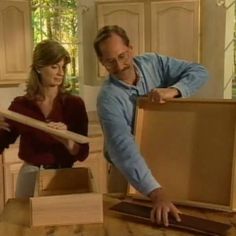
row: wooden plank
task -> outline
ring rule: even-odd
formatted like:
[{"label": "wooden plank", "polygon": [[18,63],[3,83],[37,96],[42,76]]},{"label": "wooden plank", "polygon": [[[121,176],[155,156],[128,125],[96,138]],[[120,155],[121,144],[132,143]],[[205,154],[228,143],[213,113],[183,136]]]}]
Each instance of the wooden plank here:
[{"label": "wooden plank", "polygon": [[[181,222],[179,222],[175,221],[170,215],[169,222],[169,226],[170,228],[174,228],[186,230],[190,231],[194,233],[200,233],[206,235],[226,235],[228,230],[230,229],[231,225],[223,223],[205,219],[188,215],[184,214],[181,214]],[[143,223],[147,222],[151,223],[150,218],[151,207],[133,203],[129,202],[125,202],[123,201],[111,207],[110,209],[117,212],[136,218],[143,220]],[[153,222],[153,226],[155,225]]]},{"label": "wooden plank", "polygon": [[[235,198],[235,149],[236,105],[236,101],[220,99],[215,100],[175,99],[163,104],[149,102],[146,98],[142,98],[138,101],[136,125],[136,141],[146,161],[154,176],[160,183],[163,187],[167,189],[170,197],[174,202],[190,204],[197,206],[229,211],[235,210],[236,201]],[[137,191],[130,187],[128,188],[129,194],[135,194],[140,195]]]},{"label": "wooden plank", "polygon": [[87,137],[68,130],[60,130],[49,127],[48,126],[46,122],[43,122],[38,120],[9,110],[5,110],[1,108],[0,110],[0,114],[4,117],[15,121],[34,128],[38,129],[50,134],[63,138],[70,139],[78,143],[87,143],[89,142],[89,138]]},{"label": "wooden plank", "polygon": [[38,226],[61,225],[81,224],[96,223],[103,223],[103,209],[102,194],[94,193],[88,193],[84,194],[74,194],[62,195],[48,196],[36,197],[30,198],[30,208],[31,215],[30,226]]}]

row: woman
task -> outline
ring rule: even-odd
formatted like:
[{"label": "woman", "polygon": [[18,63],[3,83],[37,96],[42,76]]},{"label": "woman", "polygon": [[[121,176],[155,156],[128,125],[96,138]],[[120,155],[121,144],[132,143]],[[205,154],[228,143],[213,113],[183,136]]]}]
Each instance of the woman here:
[{"label": "woman", "polygon": [[[49,126],[56,129],[67,129],[82,135],[87,135],[88,127],[88,119],[84,103],[80,97],[66,94],[63,87],[65,78],[67,64],[70,63],[70,56],[63,46],[57,42],[52,40],[44,40],[37,45],[33,53],[33,61],[26,89],[26,93],[24,96],[16,97],[12,102],[8,109],[22,114],[48,123]],[[1,116],[0,123],[0,153],[11,144],[20,136],[19,152],[19,158],[25,161],[19,172],[16,189],[16,197],[28,197],[33,196],[36,174],[40,168],[51,168],[55,169],[60,168],[70,168],[76,160],[82,161],[87,158],[89,150],[88,144],[83,144],[75,143],[74,141],[56,137],[39,130],[33,128],[7,119],[5,121]]]}]

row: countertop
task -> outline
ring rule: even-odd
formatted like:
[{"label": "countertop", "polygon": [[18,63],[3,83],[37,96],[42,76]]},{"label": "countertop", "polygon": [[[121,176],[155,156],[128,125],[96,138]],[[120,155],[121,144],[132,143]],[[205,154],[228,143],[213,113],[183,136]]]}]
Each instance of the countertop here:
[{"label": "countertop", "polygon": [[[80,225],[60,226],[34,227],[29,228],[29,203],[25,200],[10,199],[6,205],[4,210],[0,217],[0,235],[13,236],[37,236],[41,235],[54,236],[127,236],[165,236],[163,235],[172,236],[184,236],[197,235],[181,230],[176,230],[169,228],[148,225],[143,223],[128,220],[123,216],[109,210],[109,208],[120,201],[119,199],[109,196],[104,196],[104,224],[94,224]],[[236,215],[233,213],[220,212],[193,208],[187,208],[181,208],[182,212],[191,215],[200,217],[206,219],[214,220],[219,222],[231,224],[232,226],[227,236],[236,236]]]}]

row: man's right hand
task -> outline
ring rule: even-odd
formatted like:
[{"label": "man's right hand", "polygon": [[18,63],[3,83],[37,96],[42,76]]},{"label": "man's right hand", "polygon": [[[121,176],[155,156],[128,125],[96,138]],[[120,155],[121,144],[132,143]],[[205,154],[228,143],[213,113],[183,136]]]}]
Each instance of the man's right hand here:
[{"label": "man's right hand", "polygon": [[178,222],[182,220],[181,219],[179,214],[181,213],[167,197],[165,194],[163,189],[161,188],[156,188],[158,189],[154,189],[149,195],[150,199],[151,198],[153,205],[153,206],[150,217],[152,222],[156,222],[158,224],[163,224],[166,226],[170,225],[169,224],[169,220],[168,219],[170,213]]}]

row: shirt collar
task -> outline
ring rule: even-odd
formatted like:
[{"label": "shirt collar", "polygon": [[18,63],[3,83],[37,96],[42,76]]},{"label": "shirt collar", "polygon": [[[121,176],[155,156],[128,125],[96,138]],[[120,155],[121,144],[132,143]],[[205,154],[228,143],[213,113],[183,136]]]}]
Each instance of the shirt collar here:
[{"label": "shirt collar", "polygon": [[138,79],[139,77],[137,84],[138,85],[130,85],[126,83],[121,80],[117,79],[118,78],[114,75],[109,75],[109,78],[111,82],[120,86],[124,87],[128,89],[134,88],[136,89],[139,85],[142,82],[143,78],[142,74],[137,65],[134,60],[133,63],[135,70],[138,75]]}]

